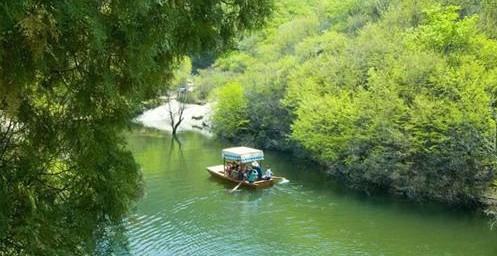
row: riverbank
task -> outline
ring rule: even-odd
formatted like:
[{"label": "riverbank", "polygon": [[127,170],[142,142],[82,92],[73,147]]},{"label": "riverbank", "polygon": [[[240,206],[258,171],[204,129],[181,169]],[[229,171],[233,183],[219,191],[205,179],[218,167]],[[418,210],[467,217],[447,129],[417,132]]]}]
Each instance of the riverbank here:
[{"label": "riverbank", "polygon": [[[357,190],[365,192],[367,194],[372,194],[385,192],[393,195],[402,196],[412,201],[434,201],[441,202],[448,205],[458,205],[467,208],[474,208],[482,210],[488,215],[495,219],[497,215],[497,193],[493,187],[488,189],[487,191],[475,198],[469,203],[464,203],[447,200],[443,197],[437,197],[426,194],[410,194],[405,191],[392,188],[378,187],[374,184],[365,182],[356,176],[355,179],[340,172],[330,166],[322,165],[322,169],[328,169],[327,174],[331,176],[330,179],[338,180]],[[211,124],[212,106],[211,102],[203,105],[195,104],[186,104],[185,109],[183,114],[184,120],[179,127],[177,131],[194,131],[211,136],[210,128]],[[171,132],[172,130],[170,123],[169,112],[170,106],[166,103],[156,107],[145,111],[134,120],[146,127],[150,127],[156,129]],[[173,110],[178,109],[180,105],[176,100],[171,100],[171,106]],[[303,152],[292,152],[295,154],[302,156]],[[279,147],[272,147],[276,149]]]},{"label": "riverbank", "polygon": [[[202,105],[196,104],[185,104],[184,107],[183,117],[184,119],[178,128],[178,131],[196,131],[210,135],[210,129],[211,123],[210,119],[212,110],[212,103],[207,103]],[[135,119],[135,122],[142,124],[143,126],[165,131],[172,132],[171,121],[169,114],[169,110],[171,109],[173,113],[176,113],[182,103],[180,103],[173,99],[170,104],[166,103],[154,108],[145,111]],[[175,119],[179,118],[176,114]]]}]

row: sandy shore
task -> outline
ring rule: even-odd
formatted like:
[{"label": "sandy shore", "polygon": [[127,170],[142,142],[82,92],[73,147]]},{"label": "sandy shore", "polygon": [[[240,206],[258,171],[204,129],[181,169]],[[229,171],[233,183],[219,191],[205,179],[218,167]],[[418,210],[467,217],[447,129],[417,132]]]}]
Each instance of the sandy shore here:
[{"label": "sandy shore", "polygon": [[[178,129],[178,131],[182,131],[195,130],[206,134],[210,134],[208,129],[205,125],[210,125],[211,104],[208,103],[204,105],[187,104],[183,114],[184,119]],[[171,132],[172,130],[170,123],[169,112],[169,106],[167,103],[156,108],[145,111],[135,119],[136,122],[141,124],[146,127],[154,128]],[[171,100],[171,106],[174,112],[179,107],[179,103],[175,100]]]}]

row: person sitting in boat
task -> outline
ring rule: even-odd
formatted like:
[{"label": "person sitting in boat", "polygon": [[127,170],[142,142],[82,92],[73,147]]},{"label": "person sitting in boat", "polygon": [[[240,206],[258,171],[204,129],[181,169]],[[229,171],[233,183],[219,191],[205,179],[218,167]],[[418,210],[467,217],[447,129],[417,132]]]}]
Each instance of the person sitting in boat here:
[{"label": "person sitting in boat", "polygon": [[233,165],[232,167],[231,163],[229,163],[226,165],[226,169],[225,171],[227,176],[231,176],[231,174],[233,170]]},{"label": "person sitting in boat", "polygon": [[229,176],[235,179],[238,179],[238,174],[239,172],[235,170],[237,169],[233,169],[231,173],[231,176]]},{"label": "person sitting in boat", "polygon": [[237,176],[238,180],[242,181],[244,179],[244,175],[243,170],[240,169],[237,171],[238,177]]},{"label": "person sitting in boat", "polygon": [[273,172],[272,174],[271,169],[269,165],[267,165],[266,168],[266,172],[264,177],[266,180],[270,180],[272,176]]},{"label": "person sitting in boat", "polygon": [[256,174],[257,176],[257,171],[255,170],[250,170],[248,175],[248,179],[249,183],[253,183],[255,180]]},{"label": "person sitting in boat", "polygon": [[250,171],[247,166],[244,166],[242,170],[243,175],[243,179],[246,180],[248,180],[248,176]]},{"label": "person sitting in boat", "polygon": [[257,161],[253,161],[255,162],[252,162],[252,167],[256,170],[257,174],[257,179],[260,180],[262,179],[262,172],[260,167]]}]

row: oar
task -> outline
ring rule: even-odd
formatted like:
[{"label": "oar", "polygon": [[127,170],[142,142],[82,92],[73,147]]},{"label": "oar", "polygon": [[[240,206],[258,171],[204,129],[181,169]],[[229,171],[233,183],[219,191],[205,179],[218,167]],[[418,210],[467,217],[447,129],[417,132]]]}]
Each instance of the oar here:
[{"label": "oar", "polygon": [[243,182],[243,180],[241,181],[231,190],[228,192],[230,193],[234,192]]}]

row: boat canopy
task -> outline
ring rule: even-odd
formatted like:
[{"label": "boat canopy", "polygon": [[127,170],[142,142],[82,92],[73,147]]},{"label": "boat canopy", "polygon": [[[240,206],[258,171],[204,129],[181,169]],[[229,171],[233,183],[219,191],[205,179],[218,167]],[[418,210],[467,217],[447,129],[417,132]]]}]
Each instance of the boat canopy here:
[{"label": "boat canopy", "polygon": [[264,155],[262,150],[246,147],[234,147],[232,148],[223,149],[222,152],[222,157],[227,160],[235,161],[239,161],[243,163],[245,163],[254,161],[263,160],[264,159]]}]

